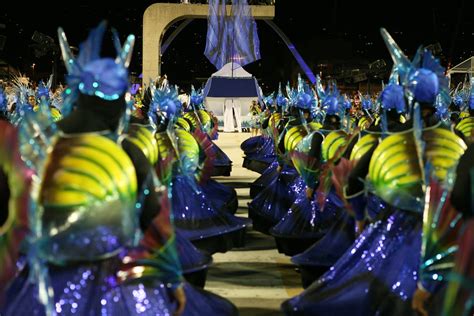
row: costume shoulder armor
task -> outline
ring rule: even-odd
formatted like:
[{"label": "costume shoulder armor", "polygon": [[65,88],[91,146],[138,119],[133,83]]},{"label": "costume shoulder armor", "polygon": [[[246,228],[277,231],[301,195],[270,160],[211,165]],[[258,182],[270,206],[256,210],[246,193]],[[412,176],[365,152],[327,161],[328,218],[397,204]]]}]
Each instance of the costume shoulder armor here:
[{"label": "costume shoulder armor", "polygon": [[271,115],[269,119],[269,127],[274,129],[278,128],[278,126],[282,118],[282,114],[280,112],[276,112],[272,114]]},{"label": "costume shoulder armor", "polygon": [[423,132],[423,139],[425,142],[425,159],[430,162],[436,177],[441,181],[445,179],[447,171],[457,165],[459,159],[467,148],[463,140],[458,136],[449,130],[441,128],[434,129],[430,129]]},{"label": "costume shoulder armor", "polygon": [[326,135],[324,140],[322,144],[322,156],[324,161],[327,161],[331,159],[335,155],[337,151],[341,146],[345,146],[347,143],[347,133],[341,130],[336,130],[338,131],[332,131],[328,134]]},{"label": "costume shoulder armor", "polygon": [[135,170],[132,162],[124,150],[111,140],[103,136],[92,134],[82,134],[65,137],[59,137],[55,143],[46,162],[44,176],[40,190],[39,203],[43,210],[41,214],[42,232],[46,240],[43,251],[50,260],[56,262],[90,260],[106,257],[113,254],[129,242],[135,230],[137,218],[135,207],[137,192],[137,182]]},{"label": "costume shoulder armor", "polygon": [[129,129],[128,134],[126,138],[140,149],[147,158],[150,161],[151,165],[155,165],[158,159],[158,146],[157,141],[152,131],[150,131],[147,127],[142,125],[132,124]]},{"label": "costume shoulder armor", "polygon": [[466,138],[471,138],[474,132],[474,117],[468,117],[463,119],[456,125],[455,129],[459,130]]},{"label": "costume shoulder armor", "polygon": [[389,204],[406,210],[421,211],[423,204],[423,173],[421,163],[430,163],[436,177],[442,181],[446,176],[448,170],[455,167],[460,157],[465,152],[466,146],[460,138],[448,130],[440,128],[424,130],[422,136],[424,143],[424,156],[421,161],[418,155],[413,132],[397,133],[384,139],[375,150],[369,165],[369,178],[376,194]]},{"label": "costume shoulder armor", "polygon": [[183,130],[176,130],[176,136],[180,159],[183,166],[187,171],[191,172],[195,171],[198,167],[199,163],[200,148],[198,143],[192,134]]},{"label": "costume shoulder armor", "polygon": [[351,151],[350,160],[354,160],[356,161],[358,160],[368,152],[378,141],[378,137],[374,134],[366,134],[358,140]]},{"label": "costume shoulder armor", "polygon": [[176,121],[174,126],[177,128],[181,128],[189,132],[190,130],[191,132],[191,126],[189,122],[184,118],[183,117],[179,117]]},{"label": "costume shoulder armor", "polygon": [[422,187],[422,173],[420,163],[417,154],[417,150],[413,134],[410,132],[393,134],[387,137],[378,145],[373,154],[369,166],[369,172],[368,177],[376,194],[385,201],[394,206],[409,210],[418,210],[422,204],[422,198],[423,194]]}]

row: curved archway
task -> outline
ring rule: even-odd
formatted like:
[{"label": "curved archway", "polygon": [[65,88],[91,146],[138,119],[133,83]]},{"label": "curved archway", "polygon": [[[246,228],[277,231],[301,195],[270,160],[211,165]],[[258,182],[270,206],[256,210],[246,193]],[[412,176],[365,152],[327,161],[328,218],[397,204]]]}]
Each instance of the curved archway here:
[{"label": "curved archway", "polygon": [[[163,35],[172,24],[183,19],[207,18],[209,9],[209,5],[205,4],[187,4],[165,3],[154,3],[145,10],[143,18],[143,58],[142,62],[143,76],[143,82],[146,83],[160,75],[161,67],[161,55],[162,57],[161,44]],[[275,7],[270,5],[251,5],[252,16],[256,19],[270,20],[274,18],[275,12]],[[229,4],[226,9],[230,14],[231,8]]]},{"label": "curved archway", "polygon": [[[289,39],[283,31],[271,20],[264,20],[270,27],[281,39],[285,44],[296,60],[302,69],[305,74],[312,84],[316,83],[316,78],[314,74],[306,63],[303,58],[297,50],[295,46]],[[166,40],[161,47],[161,54],[163,55],[166,51],[173,41],[186,26],[190,24],[194,19],[187,19],[182,23],[180,24]]]},{"label": "curved archway", "polygon": [[[145,83],[159,75],[161,70],[161,58],[164,53],[172,42],[186,26],[196,18],[207,18],[209,9],[209,5],[195,4],[183,4],[155,3],[146,9],[143,18],[143,82]],[[290,51],[300,66],[310,82],[314,84],[316,80],[315,76],[295,47],[286,35],[272,20],[275,14],[275,10],[274,6],[261,5],[257,6],[251,6],[252,14],[255,19],[263,19],[282,40]],[[169,27],[178,21],[185,19],[173,32],[168,38],[162,46],[161,44],[164,35]],[[230,12],[230,5],[225,9]]]}]

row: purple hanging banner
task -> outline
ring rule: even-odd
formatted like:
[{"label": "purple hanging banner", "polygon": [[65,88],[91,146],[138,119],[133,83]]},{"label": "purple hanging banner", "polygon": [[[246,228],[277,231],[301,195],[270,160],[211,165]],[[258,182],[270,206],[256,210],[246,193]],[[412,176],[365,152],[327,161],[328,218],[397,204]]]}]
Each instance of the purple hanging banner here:
[{"label": "purple hanging banner", "polygon": [[251,9],[246,0],[233,0],[232,7],[231,16],[226,16],[225,0],[209,0],[209,7],[207,39],[206,45],[205,55],[210,61],[218,69],[222,68],[226,63],[233,62],[243,66],[260,59],[259,40],[257,30],[256,23],[251,14]]}]

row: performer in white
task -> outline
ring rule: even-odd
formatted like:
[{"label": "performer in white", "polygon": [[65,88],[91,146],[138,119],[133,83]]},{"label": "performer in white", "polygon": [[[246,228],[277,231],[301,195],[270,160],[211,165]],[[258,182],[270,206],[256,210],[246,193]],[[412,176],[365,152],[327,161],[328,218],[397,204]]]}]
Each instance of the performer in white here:
[{"label": "performer in white", "polygon": [[241,122],[241,106],[240,101],[233,99],[226,99],[224,103],[224,132],[234,132],[235,130],[234,119],[234,114],[235,116],[235,120],[237,124],[237,131],[240,132],[242,131]]}]

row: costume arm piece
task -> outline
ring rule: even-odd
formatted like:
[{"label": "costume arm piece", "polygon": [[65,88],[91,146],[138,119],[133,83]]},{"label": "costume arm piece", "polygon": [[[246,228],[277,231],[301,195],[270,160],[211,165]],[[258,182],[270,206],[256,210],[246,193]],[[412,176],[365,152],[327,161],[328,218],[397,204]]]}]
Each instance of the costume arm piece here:
[{"label": "costume arm piece", "polygon": [[163,188],[163,194],[159,197],[155,194],[151,194],[160,199],[160,212],[152,221],[145,231],[139,247],[131,250],[122,260],[124,265],[118,275],[119,279],[122,281],[137,279],[158,279],[166,283],[168,287],[174,289],[180,286],[182,281],[182,273],[176,248],[176,238],[170,216],[170,203],[167,194],[167,190]]},{"label": "costume arm piece", "polygon": [[198,127],[193,133],[194,137],[198,143],[204,160],[200,164],[200,166],[197,171],[196,178],[197,182],[203,183],[207,181],[211,176],[214,165],[214,162],[216,158],[216,153],[214,149],[213,145],[207,134],[202,131]]},{"label": "costume arm piece", "polygon": [[425,208],[423,214],[423,229],[421,255],[421,263],[419,277],[420,287],[432,293],[439,287],[439,283],[444,281],[454,265],[454,255],[458,248],[456,240],[460,229],[462,225],[461,215],[452,208],[449,197],[449,188],[443,186],[432,178],[426,189],[425,204]]},{"label": "costume arm piece", "polygon": [[143,237],[138,247],[130,251],[123,259],[124,265],[118,275],[120,280],[124,281],[132,279],[151,278],[157,278],[167,283],[172,287],[178,287],[182,277],[180,265],[176,249],[174,229],[172,223],[170,211],[170,205],[167,194],[167,189],[160,185],[152,168],[145,156],[139,149],[130,143],[124,141],[123,146],[125,150],[130,156],[136,167],[138,187],[141,187],[142,197],[142,201],[137,201],[141,204],[142,210],[140,216],[140,225],[143,232]]},{"label": "costume arm piece", "polygon": [[28,211],[29,209],[29,196],[33,173],[25,167],[19,153],[18,133],[16,129],[5,121],[0,121],[0,167],[1,171],[6,176],[1,178],[6,182],[1,185],[8,185],[10,193],[7,210],[0,210],[6,212],[5,221],[0,228],[0,269],[0,303],[2,299],[3,290],[7,288],[8,283],[15,274],[17,268],[16,263],[18,258],[20,245],[29,231]]}]

